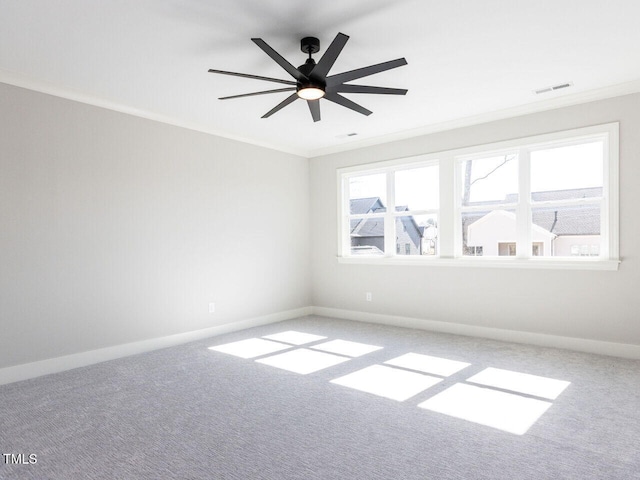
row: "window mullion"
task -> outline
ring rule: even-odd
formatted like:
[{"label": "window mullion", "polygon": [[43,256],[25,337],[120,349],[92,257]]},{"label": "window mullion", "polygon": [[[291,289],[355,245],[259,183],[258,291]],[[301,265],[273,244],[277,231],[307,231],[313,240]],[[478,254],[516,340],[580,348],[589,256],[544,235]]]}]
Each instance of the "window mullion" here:
[{"label": "window mullion", "polygon": [[458,191],[455,187],[456,177],[455,173],[456,163],[453,157],[449,156],[441,159],[439,165],[439,183],[440,193],[439,200],[438,233],[439,247],[440,257],[447,258],[454,258],[456,250],[456,244],[461,242],[461,240],[456,240],[459,235],[457,235],[456,222],[460,225],[458,210],[455,203],[457,198],[456,193]]},{"label": "window mullion", "polygon": [[340,197],[342,201],[338,208],[339,215],[342,220],[342,234],[339,239],[341,252],[339,250],[339,255],[343,256],[351,254],[351,240],[350,207],[350,201],[348,191],[348,185],[349,179],[345,176],[339,180]]},{"label": "window mullion", "polygon": [[384,255],[390,257],[395,255],[396,234],[395,209],[395,173],[392,169],[386,172],[386,180],[387,206],[384,224]]},{"label": "window mullion", "polygon": [[[613,188],[612,177],[617,186],[618,180],[618,176],[617,168],[612,168],[611,163],[613,155],[609,149],[614,139],[605,138],[602,143],[603,149],[602,155],[604,160],[603,165],[603,199],[600,210],[601,216],[600,235],[600,256],[607,258],[613,257],[617,258],[618,254],[615,241],[611,236],[611,231],[609,227],[612,223],[612,220],[617,223],[617,214],[612,216],[611,201]],[[611,251],[615,248],[615,253]],[[615,203],[617,206],[617,199]]]},{"label": "window mullion", "polygon": [[523,148],[519,151],[518,158],[518,168],[519,190],[518,197],[519,201],[516,210],[516,258],[530,258],[532,255],[532,231],[531,227],[532,223],[531,202],[531,182],[530,153],[528,149]]}]

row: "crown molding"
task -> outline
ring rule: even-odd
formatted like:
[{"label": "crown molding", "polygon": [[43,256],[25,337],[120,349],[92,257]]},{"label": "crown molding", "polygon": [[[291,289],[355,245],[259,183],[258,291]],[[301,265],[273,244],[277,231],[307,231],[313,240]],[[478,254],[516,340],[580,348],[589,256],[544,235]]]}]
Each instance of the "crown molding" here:
[{"label": "crown molding", "polygon": [[633,81],[571,94],[565,94],[549,99],[485,113],[444,122],[437,123],[367,139],[353,141],[345,144],[313,150],[310,154],[311,158],[363,148],[426,135],[495,121],[577,105],[640,92],[640,78]]},{"label": "crown molding", "polygon": [[198,123],[168,116],[122,104],[118,102],[87,93],[51,84],[19,74],[0,69],[0,82],[14,86],[102,108],[174,126],[208,134],[231,140],[307,158],[309,152],[290,148],[286,146],[257,141],[246,137],[230,134],[221,130],[214,129]]},{"label": "crown molding", "polygon": [[19,74],[0,69],[0,82],[38,92],[158,122],[260,147],[307,158],[311,158],[363,148],[479,124],[591,102],[640,92],[640,79],[605,87],[571,94],[567,94],[514,107],[423,126],[416,128],[313,150],[302,150],[255,140],[247,137],[235,135],[197,123],[136,108],[94,95],[55,85]]}]

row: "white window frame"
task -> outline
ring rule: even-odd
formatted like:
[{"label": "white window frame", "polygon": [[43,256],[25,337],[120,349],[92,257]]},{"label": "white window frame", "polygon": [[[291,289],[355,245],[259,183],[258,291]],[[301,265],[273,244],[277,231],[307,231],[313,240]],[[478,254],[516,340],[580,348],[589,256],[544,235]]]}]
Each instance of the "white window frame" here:
[{"label": "white window frame", "polygon": [[[351,264],[461,266],[605,270],[617,270],[619,265],[619,123],[611,123],[459,149],[397,159],[337,169],[338,219],[338,262]],[[536,150],[582,143],[601,139],[604,146],[604,160],[603,195],[601,211],[601,232],[600,255],[596,257],[535,257],[523,246],[531,244],[530,153]],[[473,158],[480,158],[514,151],[518,153],[519,171],[519,193],[517,239],[517,256],[511,257],[462,256],[461,207],[459,199],[462,185],[459,162]],[[390,245],[395,238],[395,218],[402,215],[395,211],[395,185],[393,173],[398,170],[434,165],[439,165],[439,178],[440,200],[438,212],[434,210],[409,212],[414,215],[436,214],[438,219],[438,256],[397,255],[395,245]],[[385,215],[385,256],[351,255],[349,220],[349,178],[374,173],[387,173],[387,211]]]},{"label": "white window frame", "polygon": [[[385,162],[377,163],[368,167],[355,167],[338,170],[339,185],[338,216],[340,223],[338,227],[339,235],[339,257],[351,259],[350,226],[350,221],[355,218],[384,218],[384,256],[377,255],[373,256],[362,256],[365,260],[385,258],[409,257],[409,255],[396,254],[397,248],[395,244],[396,232],[396,220],[401,217],[423,215],[434,215],[439,219],[439,209],[423,209],[406,212],[397,212],[395,198],[395,172],[410,169],[438,165],[438,160],[419,156]],[[386,209],[385,213],[360,214],[350,214],[349,180],[354,177],[381,173],[386,174]],[[340,233],[347,232],[344,238]]]}]

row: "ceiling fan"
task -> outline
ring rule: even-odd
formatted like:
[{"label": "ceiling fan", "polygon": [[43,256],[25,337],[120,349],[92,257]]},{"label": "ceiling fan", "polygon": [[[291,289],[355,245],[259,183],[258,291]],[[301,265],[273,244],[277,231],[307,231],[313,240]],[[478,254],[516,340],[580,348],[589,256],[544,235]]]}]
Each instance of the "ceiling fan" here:
[{"label": "ceiling fan", "polygon": [[327,75],[350,37],[339,32],[317,64],[311,55],[320,51],[320,41],[314,37],[306,37],[301,40],[301,51],[309,55],[304,64],[296,68],[260,38],[250,39],[296,80],[294,81],[241,73],[211,69],[207,71],[214,73],[256,79],[290,85],[289,87],[230,96],[220,97],[219,100],[225,100],[274,93],[296,91],[261,117],[266,119],[299,98],[306,100],[314,122],[321,120],[319,100],[323,98],[365,115],[371,115],[371,111],[344,97],[339,93],[358,93],[404,95],[408,90],[393,88],[348,84],[347,82],[399,67],[407,64],[405,57],[333,75]]}]

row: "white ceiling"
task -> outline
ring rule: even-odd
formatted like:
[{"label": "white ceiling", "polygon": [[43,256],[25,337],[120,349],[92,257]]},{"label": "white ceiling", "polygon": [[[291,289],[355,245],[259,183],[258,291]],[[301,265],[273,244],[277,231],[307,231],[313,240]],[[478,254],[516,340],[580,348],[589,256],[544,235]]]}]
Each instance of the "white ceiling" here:
[{"label": "white ceiling", "polygon": [[[303,0],[0,0],[0,81],[307,156],[341,150],[461,124],[639,90],[640,6],[639,0],[343,0],[334,3]],[[351,37],[330,73],[337,73],[405,56],[409,65],[359,80],[354,83],[409,89],[407,96],[344,94],[375,113],[367,117],[324,100],[321,104],[322,121],[314,123],[304,102],[299,100],[267,119],[259,118],[290,94],[284,93],[221,101],[216,97],[283,87],[274,83],[207,73],[212,68],[287,79],[291,77],[249,39],[259,36],[297,67],[306,60],[298,45],[303,36],[317,36],[322,44],[317,60],[339,31]],[[532,94],[535,89],[572,81],[573,87],[542,95]]]}]

